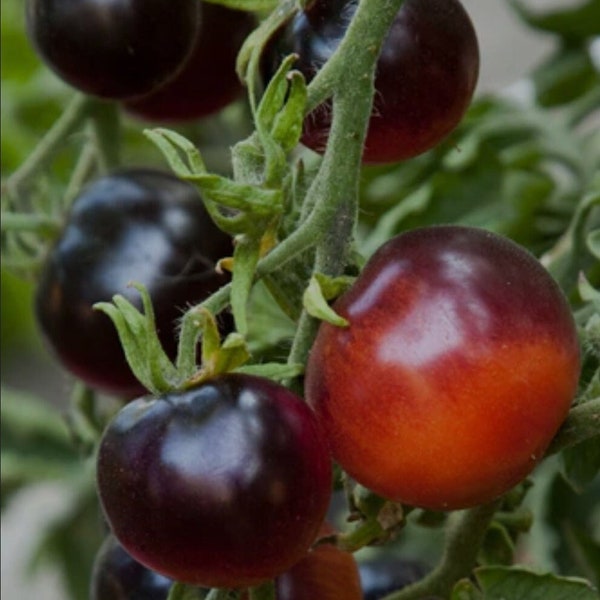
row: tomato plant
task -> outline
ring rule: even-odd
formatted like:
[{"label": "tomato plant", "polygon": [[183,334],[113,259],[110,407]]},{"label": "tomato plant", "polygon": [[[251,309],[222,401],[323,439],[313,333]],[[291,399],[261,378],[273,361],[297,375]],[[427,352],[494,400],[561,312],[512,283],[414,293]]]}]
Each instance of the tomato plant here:
[{"label": "tomato plant", "polygon": [[69,0],[28,0],[26,4],[27,24],[29,36],[41,58],[66,82],[84,92],[107,98],[125,98],[149,93],[173,77],[189,56],[198,33],[200,15],[198,2],[191,0],[164,1],[119,0],[108,3],[98,0],[73,1]]},{"label": "tomato plant", "polygon": [[242,95],[243,88],[235,71],[235,60],[244,40],[256,24],[252,15],[246,12],[234,10],[208,3],[202,3],[202,22],[191,56],[176,77],[155,92],[125,104],[130,113],[151,121],[177,121],[198,119],[219,110]]},{"label": "tomato plant", "polygon": [[167,173],[151,170],[126,170],[98,179],[85,188],[74,202],[63,231],[45,262],[37,287],[35,304],[36,316],[45,338],[66,368],[91,386],[130,397],[144,390],[129,368],[115,329],[107,316],[93,309],[96,302],[110,301],[116,293],[140,303],[136,290],[128,286],[134,280],[144,284],[153,300],[156,321],[162,343],[170,356],[174,356],[177,348],[176,326],[178,318],[189,304],[203,299],[227,281],[227,276],[216,272],[214,263],[231,252],[231,239],[218,229],[209,218],[195,189]]},{"label": "tomato plant", "polygon": [[105,515],[116,538],[134,558],[151,569],[177,580],[207,587],[246,587],[263,582],[285,571],[302,557],[315,539],[326,512],[331,490],[331,466],[325,441],[308,407],[288,390],[266,379],[234,374],[226,375],[180,393],[170,393],[158,398],[141,398],[127,405],[107,427],[100,444],[98,458],[98,489]]},{"label": "tomato plant", "polygon": [[[161,594],[169,600],[274,600],[379,598],[383,600],[530,598],[596,600],[600,458],[600,140],[595,122],[599,103],[596,0],[535,12],[522,1],[478,0],[471,19],[457,0],[220,0],[168,3],[115,0],[101,4],[108,34],[93,1],[39,0],[2,0],[2,385],[1,454],[3,541],[9,548],[35,534],[36,565],[50,563],[60,571],[58,600],[89,600],[91,594]],[[554,49],[538,62],[510,58],[528,27]],[[494,44],[481,18],[508,12],[521,21],[504,46]],[[38,597],[33,574],[15,583],[3,554],[3,583],[10,597]],[[47,492],[60,494],[56,516],[26,509],[28,498]],[[516,65],[517,85],[506,87],[489,57]],[[52,76],[73,59],[79,66],[62,75],[75,91]],[[145,121],[170,121],[170,128],[147,128]],[[387,565],[408,579],[385,578]],[[404,565],[429,565],[406,574]],[[334,529],[320,532],[325,517]],[[482,72],[477,94],[480,43]]]},{"label": "tomato plant", "polygon": [[[362,159],[369,163],[389,163],[415,156],[435,146],[456,127],[470,103],[478,77],[479,67],[479,54],[477,38],[469,17],[458,0],[406,0],[395,18],[384,42],[377,62],[375,81],[376,92]],[[300,56],[296,66],[309,81],[316,76],[320,68],[333,54],[343,38],[357,4],[354,0],[317,0],[308,3],[307,8],[276,33],[263,58],[265,78],[269,80],[283,57],[293,52]],[[331,106],[321,105],[308,115],[304,124],[302,143],[322,153],[325,149],[331,125]]]}]

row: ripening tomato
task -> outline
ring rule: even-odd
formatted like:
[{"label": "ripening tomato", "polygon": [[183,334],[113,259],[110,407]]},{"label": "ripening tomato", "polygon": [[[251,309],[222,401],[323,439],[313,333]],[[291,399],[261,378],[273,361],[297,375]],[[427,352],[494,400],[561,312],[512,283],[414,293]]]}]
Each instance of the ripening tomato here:
[{"label": "ripening tomato", "polygon": [[328,436],[334,458],[357,481],[386,498],[436,510],[460,509],[493,500],[527,476],[542,456],[566,416],[577,388],[580,365],[577,332],[569,306],[557,284],[535,258],[514,242],[481,229],[457,226],[437,226],[410,231],[389,241],[375,253],[351,289],[336,302],[335,310],[350,322],[347,328],[322,323],[306,371],[306,395]]}]

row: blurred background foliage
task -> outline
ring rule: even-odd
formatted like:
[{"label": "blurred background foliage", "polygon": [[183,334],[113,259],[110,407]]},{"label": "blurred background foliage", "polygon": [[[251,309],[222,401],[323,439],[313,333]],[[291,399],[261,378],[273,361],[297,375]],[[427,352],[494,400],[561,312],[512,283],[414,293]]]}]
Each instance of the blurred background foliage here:
[{"label": "blurred background foliage", "polygon": [[[554,39],[554,50],[509,93],[479,96],[461,126],[439,148],[399,165],[364,168],[361,190],[361,215],[357,248],[365,259],[386,239],[404,230],[423,225],[449,222],[481,226],[509,236],[538,255],[564,288],[574,306],[586,348],[581,401],[600,396],[599,354],[600,214],[600,0],[572,2],[545,12],[530,10],[523,0],[508,0],[516,15],[531,29]],[[71,383],[50,372],[60,383],[45,389],[43,378],[51,365],[35,332],[31,308],[32,284],[3,267],[1,295],[2,405],[2,508],[21,489],[43,480],[59,481],[70,490],[68,509],[42,533],[32,565],[50,561],[62,571],[67,589],[74,600],[86,599],[91,561],[104,532],[95,497],[89,449],[98,424],[85,419],[86,394],[72,394],[77,409],[66,418],[51,403],[66,411]],[[583,576],[600,585],[600,439],[595,439],[547,462],[534,475],[535,485],[520,510],[538,516],[528,535],[517,539],[524,529],[498,521],[482,552],[482,563],[516,555],[519,560],[558,573]],[[23,0],[1,0],[1,165],[3,182],[19,168],[67,105],[74,93],[39,63],[24,34]],[[243,100],[214,117],[178,130],[197,142],[210,169],[225,173],[230,170],[229,147],[252,131],[247,107]],[[444,516],[415,511],[399,540],[384,550],[432,566],[438,557]],[[23,196],[12,200],[27,207],[35,194],[61,198],[80,150],[83,132],[73,133],[42,176],[22,187]],[[255,348],[285,348],[294,326],[259,294],[254,298],[257,315],[252,321]],[[165,166],[160,154],[141,134],[143,125],[124,116],[122,123],[123,164]],[[309,168],[316,158],[308,152],[299,151]],[[360,556],[370,557],[383,549],[367,549]]]}]

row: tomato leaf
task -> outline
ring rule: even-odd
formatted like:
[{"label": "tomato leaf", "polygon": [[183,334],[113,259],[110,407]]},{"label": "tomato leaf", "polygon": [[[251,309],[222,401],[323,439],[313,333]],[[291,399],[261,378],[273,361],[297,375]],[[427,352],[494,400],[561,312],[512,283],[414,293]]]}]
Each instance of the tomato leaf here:
[{"label": "tomato leaf", "polygon": [[590,583],[582,579],[571,577],[562,577],[552,574],[538,574],[520,567],[483,567],[475,570],[475,576],[478,583],[483,592],[485,600],[505,600],[509,598],[513,600],[597,600],[598,595]]},{"label": "tomato leaf", "polygon": [[562,35],[567,38],[587,38],[598,34],[598,23],[600,23],[600,3],[596,0],[590,0],[574,8],[561,9],[544,12],[530,11],[521,0],[509,0],[510,5],[514,8],[521,19],[533,28]]}]

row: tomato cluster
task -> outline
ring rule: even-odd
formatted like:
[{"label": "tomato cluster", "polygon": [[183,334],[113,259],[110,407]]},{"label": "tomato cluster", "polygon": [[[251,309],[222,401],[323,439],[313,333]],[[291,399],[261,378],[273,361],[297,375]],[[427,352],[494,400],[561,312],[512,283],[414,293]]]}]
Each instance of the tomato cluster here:
[{"label": "tomato cluster", "polygon": [[[396,564],[362,565],[360,575],[354,557],[319,538],[333,532],[323,526],[332,490],[331,456],[353,480],[387,499],[433,510],[461,509],[494,500],[528,475],[543,455],[567,413],[579,381],[579,348],[573,317],[560,289],[536,259],[511,241],[482,229],[439,225],[403,233],[377,250],[351,288],[332,307],[349,325],[321,324],[305,370],[306,404],[290,390],[265,378],[235,372],[196,378],[158,396],[142,396],[125,405],[104,430],[97,453],[97,489],[111,535],[98,554],[92,586],[93,600],[129,600],[133,597],[162,600],[174,580],[197,586],[245,589],[275,578],[277,600],[355,600],[378,597],[416,577]],[[230,279],[214,266],[233,252],[232,240],[211,221],[195,188],[173,176],[151,169],[129,169],[101,177],[84,188],[73,204],[61,234],[42,269],[35,299],[36,315],[45,339],[67,369],[91,387],[130,399],[145,392],[128,365],[112,321],[93,306],[120,294],[141,309],[140,295],[128,284],[141,282],[152,300],[158,337],[170,359],[176,358],[179,322],[184,311],[220,289]],[[149,120],[178,121],[206,116],[234,100],[242,89],[233,67],[242,42],[255,25],[254,15],[195,0],[26,0],[28,32],[41,56],[64,80],[86,93],[119,100],[130,114]],[[392,162],[415,156],[440,143],[460,121],[474,93],[479,67],[478,39],[459,0],[405,0],[382,46],[375,75],[376,94],[363,154],[364,162]],[[297,67],[310,81],[338,48],[357,6],[357,0],[312,0],[267,43],[260,67],[267,82],[287,54],[298,53]],[[331,123],[331,103],[305,117],[302,142],[323,152]],[[222,334],[234,326],[228,312],[219,316]]]},{"label": "tomato cluster", "polygon": [[104,98],[123,101],[128,111],[136,116],[155,121],[185,121],[206,116],[222,108],[240,96],[243,89],[235,71],[235,60],[245,38],[255,26],[255,19],[251,13],[234,10],[198,0],[77,0],[26,0],[26,17],[29,36],[39,55],[50,68],[66,82],[82,92]]}]

